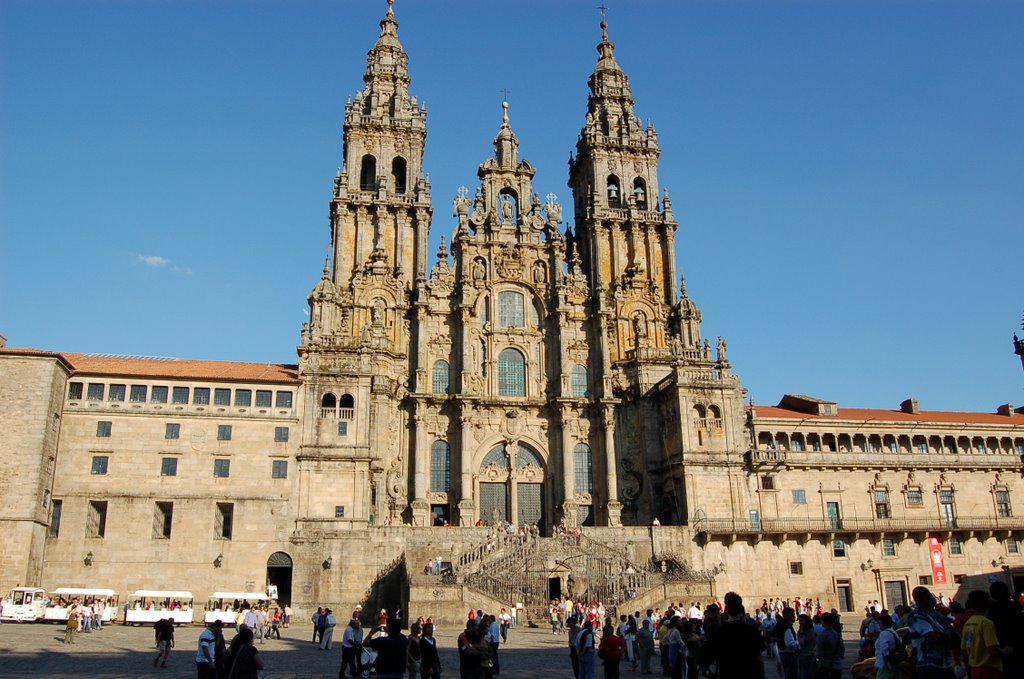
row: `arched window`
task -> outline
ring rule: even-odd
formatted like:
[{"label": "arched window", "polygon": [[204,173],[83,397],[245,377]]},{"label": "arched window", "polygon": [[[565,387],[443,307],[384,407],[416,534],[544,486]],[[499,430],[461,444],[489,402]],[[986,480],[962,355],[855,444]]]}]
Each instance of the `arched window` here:
[{"label": "arched window", "polygon": [[509,461],[505,451],[505,446],[502,444],[492,449],[485,457],[482,463],[482,467],[493,465],[503,469],[509,469]]},{"label": "arched window", "polygon": [[498,392],[500,396],[525,397],[525,363],[524,356],[515,349],[507,348],[500,353],[499,357]]},{"label": "arched window", "polygon": [[337,407],[337,401],[336,396],[332,393],[325,393],[322,397],[321,404],[323,408],[333,408]]},{"label": "arched window", "polygon": [[622,206],[621,187],[621,181],[614,175],[609,175],[607,182],[607,196],[609,207],[618,208]]},{"label": "arched window", "polygon": [[396,157],[392,162],[391,174],[395,193],[400,194],[405,194],[407,189],[407,167],[405,159],[401,157]]},{"label": "arched window", "polygon": [[372,191],[376,190],[376,160],[374,156],[370,154],[365,154],[361,160],[360,175],[360,190],[365,191]]},{"label": "arched window", "polygon": [[582,365],[577,365],[573,367],[571,376],[572,384],[572,396],[578,398],[584,398],[588,396],[587,369]]},{"label": "arched window", "polygon": [[449,444],[441,440],[436,440],[431,447],[430,476],[430,490],[433,492],[448,492],[450,488],[451,466],[451,456]]},{"label": "arched window", "polygon": [[582,443],[575,445],[574,454],[575,493],[593,493],[593,468],[592,451],[588,445]]},{"label": "arched window", "polygon": [[706,419],[706,410],[704,406],[700,404],[696,404],[693,406],[694,416],[698,421]]},{"label": "arched window", "polygon": [[516,459],[516,468],[523,468],[528,466],[543,467],[543,463],[537,453],[530,448],[520,444],[518,447]]},{"label": "arched window", "polygon": [[432,372],[432,393],[439,394],[446,394],[449,390],[449,365],[447,361],[441,360],[434,361]]},{"label": "arched window", "polygon": [[512,291],[503,291],[498,294],[498,301],[499,327],[525,327],[525,299],[522,293]]},{"label": "arched window", "polygon": [[638,209],[645,210],[647,209],[647,190],[645,181],[641,178],[637,177],[634,181],[633,195],[635,204]]},{"label": "arched window", "polygon": [[339,406],[338,415],[339,419],[348,420],[354,420],[354,398],[349,394],[343,394],[339,401]]}]

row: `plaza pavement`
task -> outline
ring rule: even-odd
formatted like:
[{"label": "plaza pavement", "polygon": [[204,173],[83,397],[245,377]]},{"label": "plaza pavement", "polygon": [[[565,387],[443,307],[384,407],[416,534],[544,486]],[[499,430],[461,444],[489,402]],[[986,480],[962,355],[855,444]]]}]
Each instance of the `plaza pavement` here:
[{"label": "plaza pavement", "polygon": [[[52,624],[0,624],[0,678],[45,677],[55,679],[114,679],[142,677],[160,677],[164,679],[190,679],[196,676],[194,661],[201,626],[179,627],[176,631],[176,647],[172,650],[168,669],[155,668],[152,663],[156,655],[152,627],[128,627],[118,624],[108,625],[101,631],[78,635],[74,645],[63,645],[63,626]],[[340,641],[342,628],[338,629],[332,650],[326,652],[311,643],[312,628],[308,623],[282,630],[282,640],[268,640],[258,648],[264,660],[268,679],[336,679],[341,657]],[[550,630],[521,628],[510,629],[509,642],[499,650],[501,679],[533,679],[537,677],[572,677],[565,635],[553,635]],[[443,676],[457,677],[458,657],[455,642],[460,629],[440,629],[437,636],[441,653]],[[856,655],[856,645],[847,633],[847,668]],[[622,679],[641,676],[626,664],[621,668]],[[773,661],[766,661],[766,679],[777,679]],[[655,679],[661,679],[655,656]],[[225,636],[230,641],[234,631],[226,628]],[[602,671],[598,665],[595,679],[601,679]]]}]

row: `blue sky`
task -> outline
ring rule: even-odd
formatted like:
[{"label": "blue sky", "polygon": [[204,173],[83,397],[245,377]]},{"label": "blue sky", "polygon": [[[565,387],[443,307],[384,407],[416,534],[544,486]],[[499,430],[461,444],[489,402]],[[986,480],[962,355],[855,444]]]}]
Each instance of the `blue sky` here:
[{"label": "blue sky", "polygon": [[[660,184],[670,189],[679,221],[678,262],[704,315],[704,334],[725,336],[735,368],[758,403],[774,403],[785,393],[804,393],[856,407],[894,407],[912,395],[927,409],[990,411],[1007,400],[1024,406],[1024,375],[1009,342],[1024,313],[1020,260],[1024,245],[1024,3],[995,1],[675,2],[605,0],[618,60],[631,79],[639,116],[656,124],[662,149]],[[4,0],[0,5],[0,330],[10,345],[56,350],[293,363],[308,293],[319,277],[329,237],[327,201],[340,157],[344,99],[361,88],[366,54],[377,36],[385,1]],[[398,33],[410,57],[412,89],[429,107],[426,167],[432,180],[435,209],[430,250],[452,232],[451,201],[460,185],[472,186],[500,123],[502,89],[507,88],[521,155],[537,166],[536,188],[568,200],[565,162],[582,125],[599,35],[597,1],[515,2],[397,0]]]}]

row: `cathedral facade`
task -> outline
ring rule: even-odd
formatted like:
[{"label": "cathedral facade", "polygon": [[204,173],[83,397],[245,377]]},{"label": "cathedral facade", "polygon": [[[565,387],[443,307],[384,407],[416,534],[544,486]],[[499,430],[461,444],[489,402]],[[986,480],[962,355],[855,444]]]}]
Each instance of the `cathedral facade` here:
[{"label": "cathedral facade", "polygon": [[[367,60],[363,88],[345,106],[343,159],[330,202],[332,250],[309,297],[310,321],[302,327],[296,366],[102,356],[1,348],[6,454],[12,463],[2,478],[0,585],[109,586],[126,593],[138,589],[250,590],[272,584],[295,607],[364,602],[397,570],[402,605],[418,602],[461,610],[466,601],[514,602],[506,588],[479,573],[510,568],[491,532],[498,523],[535,526],[541,540],[582,531],[594,556],[537,551],[539,596],[572,591],[595,568],[645,574],[613,595],[641,607],[675,593],[736,590],[755,596],[819,595],[848,611],[856,598],[904,599],[912,587],[927,581],[952,597],[967,578],[993,573],[1022,587],[1024,521],[1015,517],[1011,498],[1021,494],[1024,413],[1007,404],[993,413],[929,413],[910,399],[897,409],[851,409],[807,396],[787,396],[775,407],[749,405],[722,340],[702,335],[702,315],[676,269],[673,203],[658,178],[660,151],[654,125],[643,125],[604,22],[582,128],[569,167],[570,206],[537,195],[505,103],[476,187],[456,192],[451,221],[434,220],[431,189],[423,164],[427,111],[409,91],[408,60],[390,4]],[[442,582],[417,573],[439,553],[456,577]],[[951,575],[937,582],[935,543]],[[428,253],[431,227],[451,235]]]}]

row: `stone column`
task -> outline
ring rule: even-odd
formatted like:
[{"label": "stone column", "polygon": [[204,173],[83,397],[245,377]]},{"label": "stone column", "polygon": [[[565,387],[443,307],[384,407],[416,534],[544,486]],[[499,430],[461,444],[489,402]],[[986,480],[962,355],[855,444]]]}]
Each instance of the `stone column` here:
[{"label": "stone column", "polygon": [[[461,411],[458,416],[459,438],[459,446],[458,455],[460,476],[458,510],[459,510],[458,525],[473,525],[476,506],[474,495],[472,462],[471,457],[472,453],[471,412]],[[463,408],[470,407],[464,404]]]},{"label": "stone column", "polygon": [[413,415],[414,437],[415,442],[414,449],[413,477],[414,497],[411,505],[414,526],[430,526],[430,507],[426,495],[429,489],[428,485],[429,481],[428,476],[430,448],[430,443],[427,439],[424,423],[424,403],[416,403],[416,410]]},{"label": "stone column", "polygon": [[603,414],[605,460],[606,466],[607,512],[607,526],[621,526],[621,519],[622,503],[618,500],[617,481],[617,471],[615,451],[615,421],[614,406],[608,404]]},{"label": "stone column", "polygon": [[665,232],[666,251],[662,253],[667,261],[667,269],[666,300],[669,305],[676,303],[676,265],[674,252],[674,231],[668,226],[664,226]]},{"label": "stone column", "polygon": [[577,516],[578,504],[575,499],[575,467],[573,439],[570,427],[570,422],[573,416],[572,410],[567,406],[563,406],[561,413],[561,443],[563,484],[562,511],[563,520],[566,526],[573,527],[577,525]]}]

